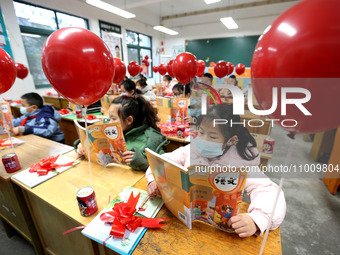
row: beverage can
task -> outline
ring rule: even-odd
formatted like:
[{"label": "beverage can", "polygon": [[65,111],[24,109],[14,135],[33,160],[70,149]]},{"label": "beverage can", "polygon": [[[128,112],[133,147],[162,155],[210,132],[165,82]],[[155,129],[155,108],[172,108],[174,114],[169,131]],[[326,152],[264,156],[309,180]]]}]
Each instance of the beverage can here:
[{"label": "beverage can", "polygon": [[17,155],[14,153],[10,153],[2,156],[2,161],[4,165],[6,172],[9,173],[15,172],[21,169],[21,166],[18,159]]},{"label": "beverage can", "polygon": [[77,193],[77,197],[78,205],[80,210],[80,214],[83,216],[90,216],[94,214],[98,209],[97,203],[96,200],[95,193],[93,188],[89,186],[86,186],[86,187],[79,189]]},{"label": "beverage can", "polygon": [[273,152],[275,141],[273,138],[268,137],[264,139],[263,148],[263,152],[267,154],[272,154]]}]

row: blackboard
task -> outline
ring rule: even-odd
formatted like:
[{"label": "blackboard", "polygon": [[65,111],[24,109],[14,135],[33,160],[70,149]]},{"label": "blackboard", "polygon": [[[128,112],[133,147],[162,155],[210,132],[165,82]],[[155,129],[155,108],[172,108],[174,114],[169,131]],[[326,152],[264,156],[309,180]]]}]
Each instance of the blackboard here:
[{"label": "blackboard", "polygon": [[217,62],[220,60],[224,60],[228,62],[232,62],[235,66],[239,63],[243,63],[246,67],[250,67],[251,62],[253,53],[256,45],[258,41],[259,36],[248,36],[250,37],[226,38],[211,39],[189,40],[186,41],[186,51],[187,51],[193,54],[199,59],[206,61],[209,57],[209,61],[206,62],[206,66],[209,66],[210,62]]}]

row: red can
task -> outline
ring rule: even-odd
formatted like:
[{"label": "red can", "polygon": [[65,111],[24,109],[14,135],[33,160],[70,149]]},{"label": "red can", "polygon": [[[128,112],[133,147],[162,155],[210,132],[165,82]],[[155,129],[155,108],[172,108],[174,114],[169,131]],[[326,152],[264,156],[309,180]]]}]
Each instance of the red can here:
[{"label": "red can", "polygon": [[268,137],[264,139],[263,148],[263,152],[267,154],[272,154],[273,152],[275,141],[273,138]]},{"label": "red can", "polygon": [[94,214],[98,209],[97,203],[96,200],[95,193],[92,187],[88,186],[85,187],[80,189],[79,189],[77,193],[77,197],[78,205],[80,210],[80,214],[83,216],[90,216]]},{"label": "red can", "polygon": [[177,130],[177,136],[180,138],[185,138],[185,126],[183,125],[178,125]]},{"label": "red can", "polygon": [[6,172],[9,173],[15,172],[21,169],[21,166],[18,159],[17,155],[14,153],[10,153],[2,156],[2,161],[4,165]]}]

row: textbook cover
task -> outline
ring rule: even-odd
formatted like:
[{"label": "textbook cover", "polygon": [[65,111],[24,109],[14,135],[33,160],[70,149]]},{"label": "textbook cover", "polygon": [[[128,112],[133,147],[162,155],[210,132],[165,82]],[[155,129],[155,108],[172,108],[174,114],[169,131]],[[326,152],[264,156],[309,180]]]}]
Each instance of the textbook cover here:
[{"label": "textbook cover", "polygon": [[121,254],[125,254],[127,255],[131,254],[146,231],[148,229],[144,227],[138,227],[135,232],[131,232],[126,229],[123,239],[118,238],[110,237],[110,233],[112,225],[105,223],[100,219],[100,215],[105,212],[111,211],[115,203],[126,202],[132,191],[136,195],[140,192],[140,197],[138,202],[136,206],[137,213],[149,218],[154,218],[162,207],[163,203],[162,199],[159,197],[147,199],[147,191],[142,190],[134,188],[129,187],[126,188],[120,193],[118,198],[110,202],[110,204],[99,213],[86,227],[81,233],[91,239]]},{"label": "textbook cover", "polygon": [[19,139],[15,137],[11,137],[9,138],[1,139],[0,142],[0,151],[4,150],[11,147],[13,144],[13,148],[14,147],[18,146],[24,143],[24,141]]},{"label": "textbook cover", "polygon": [[[126,165],[123,160],[123,154],[126,150],[126,144],[124,139],[123,132],[121,126],[119,122],[113,123],[108,123],[108,121],[102,121],[89,126],[88,127],[89,142],[91,161],[95,162],[105,167],[111,163],[122,164]],[[85,151],[85,157],[88,157],[86,138],[86,130],[84,127],[80,126],[77,120],[74,120],[75,125],[81,142]]]},{"label": "textbook cover", "polygon": [[196,221],[205,223],[228,232],[233,232],[233,229],[227,227],[227,223],[230,217],[237,215],[240,203],[242,202],[244,187],[245,187],[246,173],[238,171],[232,172],[218,172],[212,173],[201,171],[196,171],[196,167],[203,169],[207,166],[191,166],[187,169],[180,165],[148,149],[145,150],[153,174],[165,204],[172,213],[190,229],[192,228],[192,222]]},{"label": "textbook cover", "polygon": [[13,128],[13,120],[12,118],[10,105],[8,102],[2,101],[0,103],[1,106],[0,111],[0,134],[6,134],[6,127],[7,125],[7,130]]},{"label": "textbook cover", "polygon": [[188,115],[188,108],[189,100],[185,98],[171,98],[170,104],[171,108],[171,121],[173,122],[177,121],[179,122],[183,122],[185,117],[189,116]]}]

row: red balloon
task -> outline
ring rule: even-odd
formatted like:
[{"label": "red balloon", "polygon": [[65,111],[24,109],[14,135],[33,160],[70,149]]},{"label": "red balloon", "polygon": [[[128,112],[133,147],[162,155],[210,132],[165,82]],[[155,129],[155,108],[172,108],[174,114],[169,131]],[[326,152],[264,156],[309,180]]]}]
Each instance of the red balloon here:
[{"label": "red balloon", "polygon": [[159,71],[160,75],[165,75],[167,71],[167,66],[164,64],[160,64],[158,68],[158,73]]},{"label": "red balloon", "polygon": [[86,29],[73,27],[58,29],[48,37],[43,47],[42,54],[42,64],[43,70],[47,78],[56,91],[73,103],[81,105],[90,105],[101,99],[110,87],[114,76],[114,69],[113,58],[108,47],[97,35]]},{"label": "red balloon", "polygon": [[135,76],[140,72],[141,72],[140,69],[140,65],[135,61],[131,61],[128,65],[128,71],[130,75],[134,77]]},{"label": "red balloon", "polygon": [[245,66],[243,64],[239,63],[240,64],[237,64],[235,68],[235,72],[239,75],[242,75],[245,71]]},{"label": "red balloon", "polygon": [[143,71],[143,67],[141,66],[140,65],[139,73],[142,73]]},{"label": "red balloon", "polygon": [[[278,17],[260,38],[254,52],[251,67],[252,86],[256,97],[262,109],[269,109],[272,104],[272,88],[276,87],[280,96],[282,88],[293,87],[302,88],[308,90],[311,96],[310,100],[302,104],[312,115],[306,115],[294,105],[287,105],[286,116],[281,113],[281,96],[278,97],[278,106],[275,112],[269,115],[270,118],[280,120],[275,122],[288,131],[299,133],[314,133],[329,130],[340,126],[340,120],[339,116],[340,102],[339,98],[340,92],[340,68],[339,64],[340,54],[340,20],[338,16],[340,8],[340,0],[324,0],[320,6],[320,1],[316,0],[300,1]],[[286,98],[305,98],[303,93],[288,93]],[[283,119],[293,119],[297,121],[297,126],[293,127],[295,123],[289,122],[282,124]],[[319,13],[318,19],[315,19],[315,13]]]},{"label": "red balloon", "polygon": [[147,62],[146,60],[145,64],[148,68],[150,64],[148,61]]},{"label": "red balloon", "polygon": [[15,64],[13,60],[7,52],[1,48],[0,49],[0,94],[4,93],[10,89],[14,83],[16,78],[16,69]]},{"label": "red balloon", "polygon": [[115,72],[113,80],[113,83],[120,84],[118,83],[122,82],[126,74],[126,67],[124,63],[118,58],[114,58],[114,62]]},{"label": "red balloon", "polygon": [[226,77],[224,76],[228,75],[229,67],[226,61],[222,60],[218,61],[214,67],[214,71],[216,76],[219,78]]},{"label": "red balloon", "polygon": [[199,77],[200,77],[204,74],[205,66],[206,66],[204,61],[203,60],[199,60],[197,61],[198,63],[198,70],[196,75]]},{"label": "red balloon", "polygon": [[144,57],[147,61],[149,58],[149,56],[147,55]]},{"label": "red balloon", "polygon": [[153,66],[153,70],[156,74],[158,71],[158,66]]},{"label": "red balloon", "polygon": [[184,53],[179,54],[174,61],[173,66],[173,72],[178,81],[182,83],[182,84],[186,84],[190,82],[191,78],[194,78],[197,72],[198,68],[198,63],[196,58],[193,54],[188,52],[184,52]]},{"label": "red balloon", "polygon": [[28,68],[24,65],[20,63],[15,63],[16,71],[16,76],[21,79],[23,79],[27,77],[28,73]]},{"label": "red balloon", "polygon": [[234,66],[231,62],[227,62],[228,70],[227,75],[228,75],[232,74],[234,70]]},{"label": "red balloon", "polygon": [[167,71],[169,75],[173,78],[175,77],[173,71],[173,64],[174,60],[170,60],[167,66]]}]

